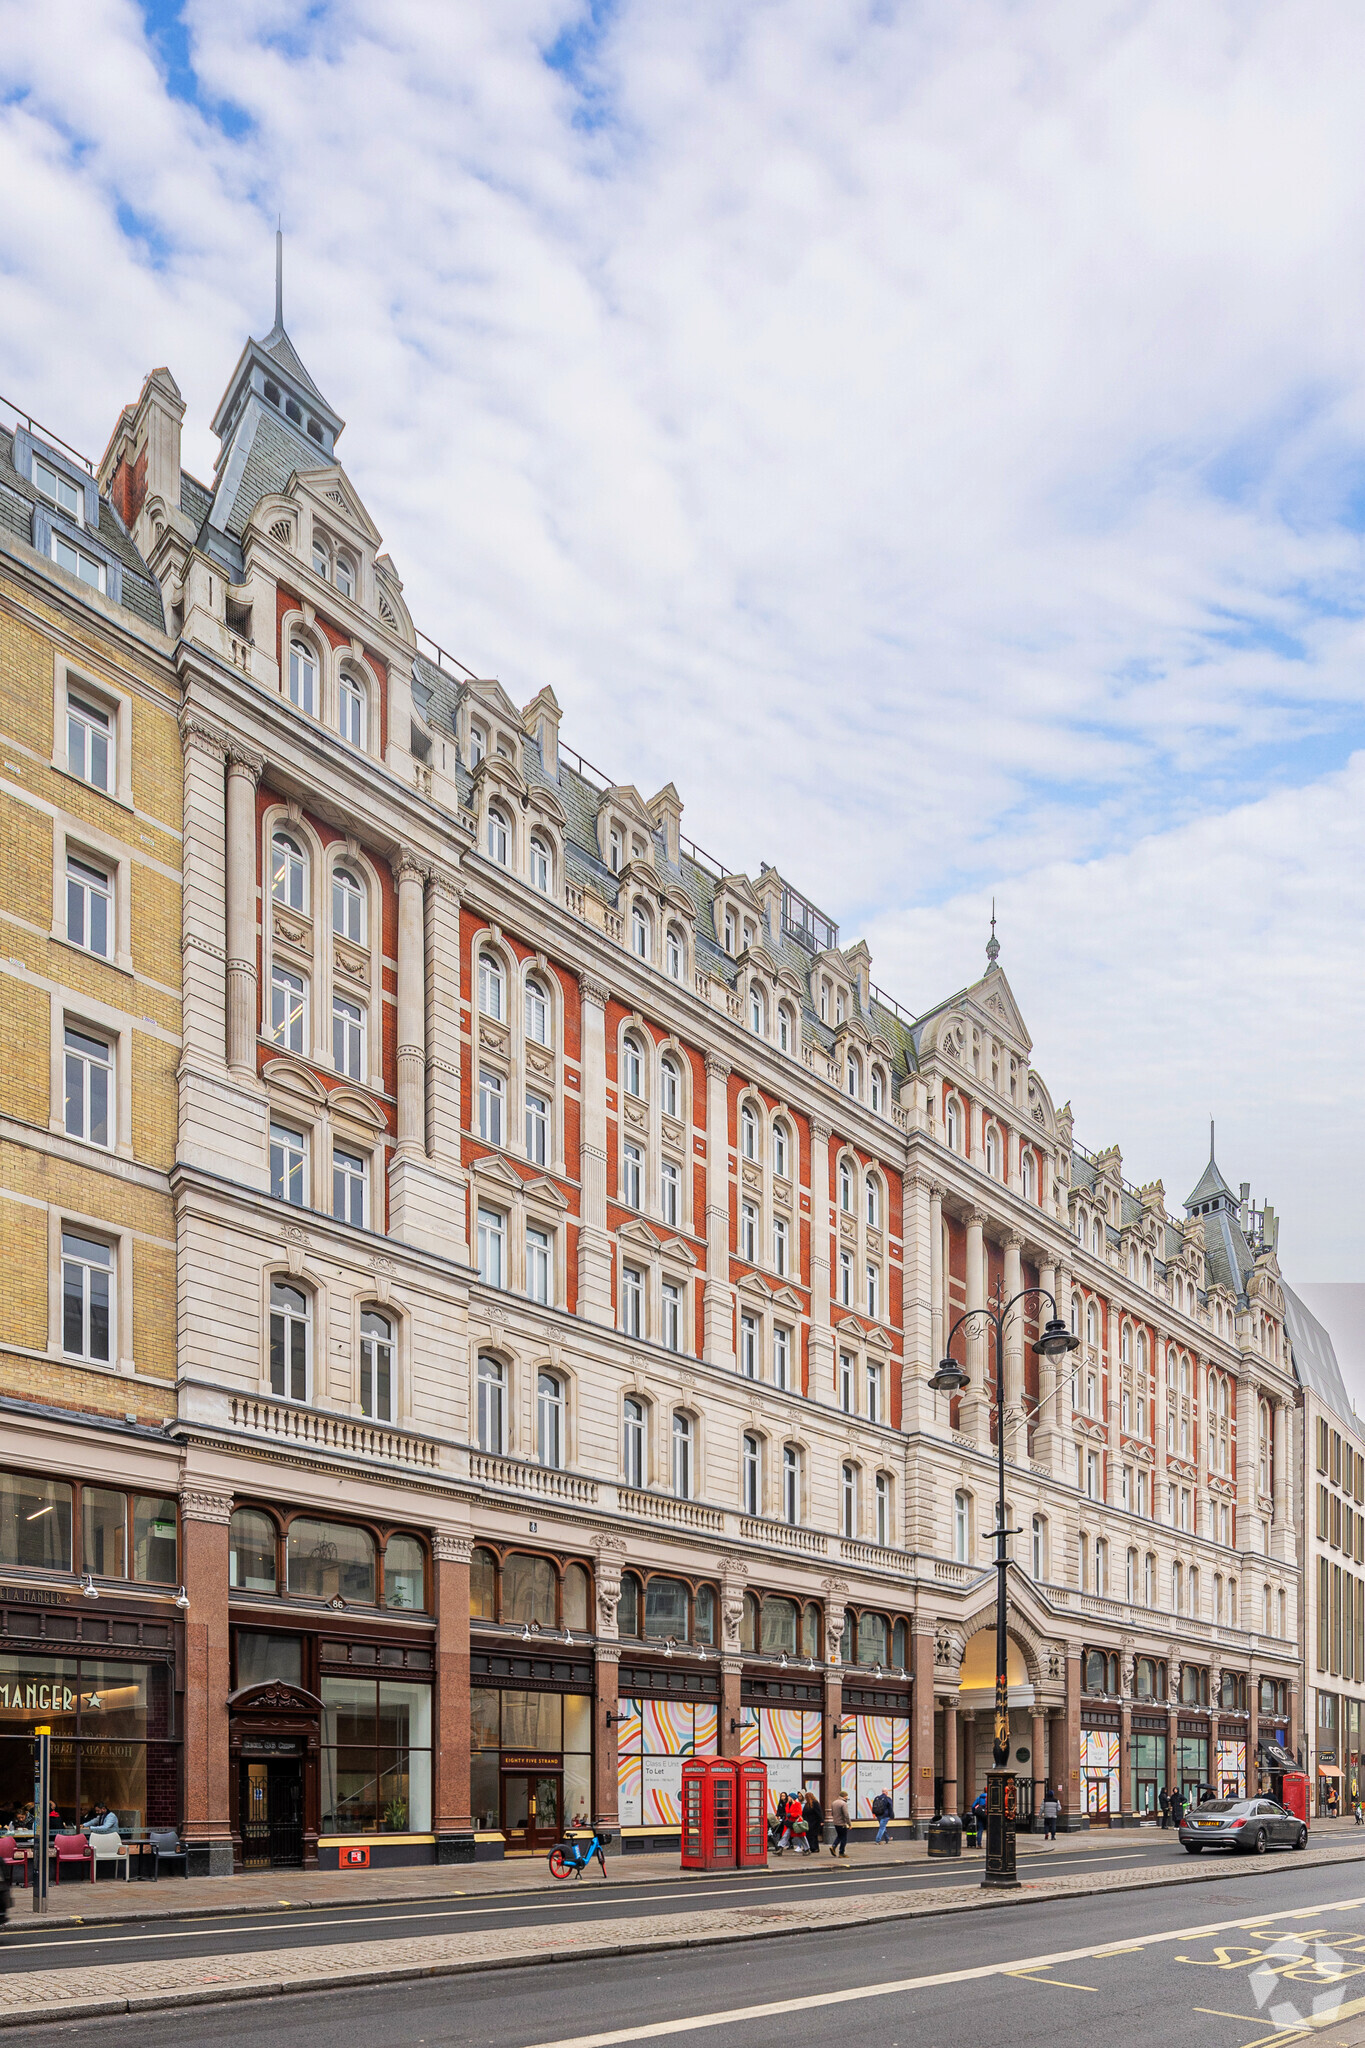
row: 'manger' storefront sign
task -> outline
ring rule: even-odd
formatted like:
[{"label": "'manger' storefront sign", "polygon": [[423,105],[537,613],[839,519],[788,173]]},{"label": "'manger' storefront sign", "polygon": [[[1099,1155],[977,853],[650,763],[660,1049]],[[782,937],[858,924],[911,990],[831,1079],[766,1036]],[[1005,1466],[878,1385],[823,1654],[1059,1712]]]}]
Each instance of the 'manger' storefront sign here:
[{"label": "'manger' storefront sign", "polygon": [[[74,1712],[79,1697],[73,1686],[62,1683],[20,1679],[13,1682],[0,1680],[0,1709],[24,1712],[44,1711]],[[98,1695],[85,1698],[83,1703],[87,1710],[98,1705]]]}]

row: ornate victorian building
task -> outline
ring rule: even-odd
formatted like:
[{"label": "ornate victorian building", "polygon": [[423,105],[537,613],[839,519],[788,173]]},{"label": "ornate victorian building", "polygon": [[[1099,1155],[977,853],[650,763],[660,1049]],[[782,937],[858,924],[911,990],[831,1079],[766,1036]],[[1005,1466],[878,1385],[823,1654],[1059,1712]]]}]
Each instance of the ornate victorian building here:
[{"label": "ornate victorian building", "polygon": [[[172,630],[183,743],[183,1026],[174,1189],[178,1298],[177,1472],[187,1607],[186,1820],[201,1868],[293,1858],[453,1859],[539,1847],[580,1815],[614,1828],[625,1848],[675,1839],[682,1757],[716,1750],[764,1757],[771,1787],[843,1784],[860,1817],[888,1789],[902,1828],[972,1798],[990,1753],[994,1360],[978,1335],[953,1340],[971,1384],[950,1402],[927,1385],[957,1317],[992,1298],[1041,1289],[1009,1320],[1003,1365],[1012,1543],[1012,1757],[1028,1792],[1053,1777],[1071,1820],[1133,1817],[1166,1781],[1246,1784],[1260,1733],[1296,1740],[1299,1569],[1288,1487],[1294,1395],[1271,1224],[1233,1201],[1213,1164],[1181,1213],[1123,1179],[1118,1150],[1086,1154],[1039,1073],[993,939],[980,981],[916,1018],[873,985],[871,959],[774,868],[734,875],[685,840],[672,783],[646,800],[569,751],[548,689],[521,706],[415,630],[396,569],[335,453],[343,424],[298,360],[278,312],[273,331],[244,349],[213,424],[221,448],[211,484],[180,469],[178,393],[160,370],[118,424],[99,479],[159,586]],[[1081,1341],[1061,1374],[1031,1349],[1051,1294]]]}]

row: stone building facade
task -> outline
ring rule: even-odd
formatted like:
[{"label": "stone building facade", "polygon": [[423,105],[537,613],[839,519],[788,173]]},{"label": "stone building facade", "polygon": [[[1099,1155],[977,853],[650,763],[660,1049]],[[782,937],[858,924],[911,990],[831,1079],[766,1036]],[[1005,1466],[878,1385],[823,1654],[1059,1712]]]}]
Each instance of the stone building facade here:
[{"label": "stone building facade", "polygon": [[[762,1756],[773,1788],[843,1784],[861,1819],[886,1789],[903,1830],[972,1799],[990,1752],[995,1357],[965,1311],[1035,1289],[1008,1320],[1002,1366],[1011,1528],[1011,1753],[1028,1797],[1054,1778],[1071,1822],[1132,1820],[1165,1781],[1248,1781],[1265,1715],[1296,1740],[1299,1565],[1288,1487],[1295,1396],[1273,1240],[1226,1231],[1209,1174],[1177,1216],[1158,1185],[1130,1188],[1117,1150],[1086,1154],[1039,1073],[993,939],[980,980],[915,1018],[873,984],[871,958],[775,869],[733,874],[687,841],[673,783],[645,800],[568,749],[550,690],[522,704],[449,658],[413,626],[396,569],[335,452],[343,425],[305,369],[277,320],[243,351],[213,424],[221,449],[210,484],[180,468],[178,393],[159,371],[119,422],[99,478],[158,583],[172,629],[183,755],[182,1031],[173,1189],[177,1274],[176,1455],[187,1623],[185,1819],[199,1868],[288,1860],[449,1860],[542,1848],[578,1817],[598,1819],[627,1849],[676,1839],[681,1759],[694,1751]],[[1080,1339],[1071,1370],[1032,1351],[1052,1296]],[[927,1383],[949,1340],[971,1380],[951,1401]]]}]

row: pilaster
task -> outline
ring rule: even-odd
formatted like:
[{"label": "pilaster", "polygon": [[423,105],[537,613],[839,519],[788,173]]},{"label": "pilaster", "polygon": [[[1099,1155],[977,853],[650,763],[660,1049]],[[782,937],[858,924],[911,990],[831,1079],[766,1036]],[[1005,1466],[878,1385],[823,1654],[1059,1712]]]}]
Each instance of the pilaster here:
[{"label": "pilaster", "polygon": [[609,1327],[614,1323],[613,1294],[613,1248],[607,1229],[607,1144],[605,1008],[609,993],[605,984],[584,973],[579,984],[581,1015],[581,1220],[579,1242],[578,1309],[584,1320]]},{"label": "pilaster", "polygon": [[436,1643],[436,1718],[434,1827],[437,1863],[473,1862],[475,1849],[471,1807],[470,1744],[469,1536],[456,1532],[434,1531],[431,1539],[435,1579]]},{"label": "pilaster", "polygon": [[707,1081],[707,1164],[706,1183],[707,1263],[704,1293],[704,1360],[731,1367],[735,1364],[733,1307],[729,1280],[730,1230],[730,1193],[728,1099],[729,1062],[709,1051],[705,1058]]},{"label": "pilaster", "polygon": [[233,1864],[229,1790],[229,1715],[230,1668],[228,1590],[228,1552],[232,1494],[186,1485],[179,1494],[183,1539],[183,1583],[189,1603],[185,1613],[184,1834],[190,1875],[232,1875]]}]

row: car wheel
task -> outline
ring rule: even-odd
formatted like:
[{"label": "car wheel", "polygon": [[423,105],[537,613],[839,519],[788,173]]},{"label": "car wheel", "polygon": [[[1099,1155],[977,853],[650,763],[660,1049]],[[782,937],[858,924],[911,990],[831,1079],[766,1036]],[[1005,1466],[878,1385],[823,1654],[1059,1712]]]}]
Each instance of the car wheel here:
[{"label": "car wheel", "polygon": [[1302,1850],[1306,1848],[1308,1840],[1308,1831],[1306,1827],[1301,1827],[1294,1841],[1293,1846],[1296,1850]]},{"label": "car wheel", "polygon": [[1267,1831],[1263,1828],[1256,1831],[1252,1839],[1251,1848],[1255,1854],[1260,1855],[1267,1853],[1269,1843]]},{"label": "car wheel", "polygon": [[1203,1845],[1198,1843],[1186,1843],[1182,1845],[1188,1854],[1195,1855],[1200,1854]]}]

